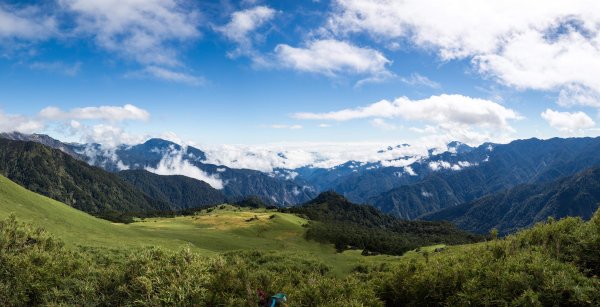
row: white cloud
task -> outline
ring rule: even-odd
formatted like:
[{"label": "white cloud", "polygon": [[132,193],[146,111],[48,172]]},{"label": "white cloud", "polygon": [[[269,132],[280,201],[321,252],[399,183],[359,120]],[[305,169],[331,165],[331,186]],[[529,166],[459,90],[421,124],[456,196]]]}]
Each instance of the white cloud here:
[{"label": "white cloud", "polygon": [[403,171],[407,174],[411,176],[417,176],[417,174],[413,169],[413,168],[409,166],[405,166],[404,168],[403,166]]},{"label": "white cloud", "polygon": [[104,149],[108,150],[113,149],[120,145],[124,144],[129,145],[138,144],[148,139],[148,136],[129,133],[125,131],[122,127],[105,124],[98,124],[90,126],[81,123],[77,121],[70,121],[70,132],[72,136],[76,136],[86,143],[91,143],[102,144]]},{"label": "white cloud", "polygon": [[56,21],[53,17],[44,15],[40,9],[33,6],[21,8],[12,7],[8,5],[0,4],[0,38],[33,40],[44,39],[55,34],[57,25]]},{"label": "white cloud", "polygon": [[365,75],[371,78],[384,78],[392,76],[392,73],[387,70],[386,66],[392,62],[381,53],[373,49],[355,46],[347,42],[330,39],[324,39],[322,40],[314,40],[308,43],[303,47],[294,47],[284,44],[277,45],[275,49],[275,56],[279,64],[285,67],[304,72],[317,73],[332,77],[342,74],[348,74]]},{"label": "white cloud", "polygon": [[92,107],[76,108],[69,111],[64,111],[56,107],[47,107],[40,111],[39,116],[42,118],[52,120],[65,120],[69,119],[84,120],[102,120],[115,122],[129,120],[138,120],[147,121],[150,117],[150,112],[130,104],[127,104],[123,106],[108,106]]},{"label": "white cloud", "polygon": [[558,104],[562,106],[569,107],[577,105],[588,106],[600,108],[600,92],[595,91],[580,85],[569,85],[562,88],[559,94],[558,100]]},{"label": "white cloud", "polygon": [[561,112],[548,109],[541,113],[542,118],[547,121],[549,125],[558,130],[563,132],[572,133],[581,133],[585,129],[591,128],[595,126],[595,122],[586,114],[582,112]]},{"label": "white cloud", "polygon": [[454,164],[444,161],[433,161],[428,163],[429,168],[433,171],[438,171],[444,169],[449,169],[454,171],[458,171],[464,168],[465,168],[478,165],[477,163],[471,163],[467,161],[459,161],[458,163]]},{"label": "white cloud", "polygon": [[92,35],[99,46],[109,51],[117,53],[146,65],[165,65],[170,66],[179,65],[178,50],[182,45],[172,47],[172,43],[177,42],[181,43],[196,39],[200,36],[197,26],[199,21],[199,13],[184,1],[171,0],[59,0],[61,7],[76,14],[76,23],[78,32]]},{"label": "white cloud", "polygon": [[439,95],[420,100],[411,100],[405,97],[398,98],[393,101],[383,100],[364,107],[343,110],[326,113],[297,113],[292,116],[298,119],[315,120],[326,120],[345,121],[355,119],[378,117],[379,118],[401,118],[407,120],[418,120],[443,125],[481,125],[506,130],[512,130],[508,121],[522,118],[516,112],[492,101],[459,95]]},{"label": "white cloud", "polygon": [[[399,1],[387,0],[368,2],[357,0],[336,0],[334,10],[329,19],[326,28],[340,37],[357,33],[367,33],[379,41],[387,41],[391,43],[404,43],[408,40],[410,45],[437,52],[442,61],[469,58],[482,75],[495,77],[501,83],[521,89],[530,89],[560,91],[574,87],[592,92],[579,97],[599,96],[600,90],[600,77],[597,73],[600,69],[600,2],[592,0],[570,1],[567,6],[560,0],[542,1],[496,0],[490,1],[468,0],[449,2],[426,2],[415,0]],[[590,99],[574,99],[568,103],[590,105]],[[598,100],[594,99],[592,104],[599,106]]]},{"label": "white cloud", "polygon": [[15,131],[23,133],[33,133],[40,132],[40,130],[44,128],[44,123],[38,120],[32,119],[25,116],[17,115],[11,115],[3,113],[0,109],[0,132],[13,132]]},{"label": "white cloud", "polygon": [[173,148],[169,152],[165,154],[156,168],[148,167],[145,170],[161,175],[181,175],[201,180],[209,184],[216,189],[223,189],[223,182],[218,175],[210,175],[190,163],[189,161],[185,160],[183,156],[187,149],[184,146],[180,151]]},{"label": "white cloud", "polygon": [[248,168],[268,172],[272,172],[274,168],[284,168],[293,169],[306,166],[329,168],[342,164],[348,161],[371,162],[381,162],[385,166],[408,166],[422,157],[428,156],[428,149],[439,147],[441,151],[446,150],[446,143],[419,142],[417,146],[397,147],[382,152],[381,148],[387,148],[389,144],[384,142],[376,143],[293,143],[258,145],[235,145],[201,146],[207,157],[206,163],[227,166],[233,168]]},{"label": "white cloud", "polygon": [[322,123],[317,126],[320,128],[328,128],[332,126],[331,124],[323,123]]},{"label": "white cloud", "polygon": [[224,35],[228,39],[238,44],[239,45],[234,52],[229,53],[230,56],[235,57],[244,54],[251,55],[254,53],[253,48],[253,41],[255,37],[252,33],[275,16],[276,11],[266,6],[258,6],[253,8],[235,12],[231,16],[231,20],[225,25],[221,27],[217,27],[216,30]]},{"label": "white cloud", "polygon": [[370,124],[374,127],[379,128],[383,130],[395,130],[397,127],[393,124],[388,123],[388,122],[383,119],[379,118],[376,118],[372,120],[371,119]]}]

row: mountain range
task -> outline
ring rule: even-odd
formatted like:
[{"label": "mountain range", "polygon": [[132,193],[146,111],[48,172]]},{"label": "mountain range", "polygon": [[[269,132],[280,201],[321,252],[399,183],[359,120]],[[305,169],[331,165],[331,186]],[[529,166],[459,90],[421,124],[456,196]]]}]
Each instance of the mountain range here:
[{"label": "mountain range", "polygon": [[[111,211],[114,206],[110,201],[91,201],[97,189],[114,190],[114,201],[123,200],[122,211],[180,210],[227,202],[237,202],[250,197],[256,197],[268,205],[291,206],[308,202],[321,192],[331,190],[355,203],[369,204],[383,212],[404,219],[450,220],[465,230],[484,233],[495,227],[504,235],[552,216],[559,218],[570,214],[589,218],[598,205],[594,188],[598,173],[593,167],[600,165],[600,138],[535,139],[517,140],[507,144],[486,143],[476,147],[456,142],[449,143],[445,152],[430,150],[426,156],[406,156],[387,161],[375,162],[348,161],[332,168],[319,168],[308,166],[295,169],[276,169],[269,173],[247,169],[238,169],[206,163],[206,155],[202,150],[160,139],[151,139],[141,144],[131,146],[123,145],[108,149],[98,144],[64,143],[44,135],[27,135],[13,133],[0,135],[4,139],[2,151],[3,163],[1,170],[7,177],[33,190],[94,214],[101,215]],[[106,184],[86,189],[78,188],[77,198],[66,191],[65,182],[79,188],[83,183],[99,181]],[[565,193],[571,188],[582,193]],[[383,150],[411,146],[404,144]],[[59,181],[64,188],[54,187]],[[14,167],[15,161],[20,161],[19,167]],[[34,177],[26,179],[23,174]]]}]

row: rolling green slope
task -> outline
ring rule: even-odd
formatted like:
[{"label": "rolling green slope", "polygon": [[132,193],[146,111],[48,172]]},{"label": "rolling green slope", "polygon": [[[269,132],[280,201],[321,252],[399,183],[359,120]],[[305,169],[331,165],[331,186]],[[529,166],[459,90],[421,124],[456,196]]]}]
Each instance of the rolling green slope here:
[{"label": "rolling green slope", "polygon": [[291,214],[275,212],[263,209],[249,210],[223,205],[216,209],[205,210],[194,216],[184,216],[173,218],[157,218],[147,219],[130,224],[118,224],[100,219],[61,203],[27,190],[4,177],[0,176],[0,218],[5,218],[13,214],[20,220],[45,229],[62,240],[68,245],[109,248],[122,250],[144,246],[158,246],[173,250],[177,250],[187,247],[207,256],[229,251],[240,250],[280,251],[321,261],[332,266],[337,274],[346,273],[359,262],[379,263],[392,261],[400,258],[391,256],[363,257],[359,253],[353,252],[337,253],[331,244],[322,244],[304,239],[306,231],[304,226],[308,221]]}]

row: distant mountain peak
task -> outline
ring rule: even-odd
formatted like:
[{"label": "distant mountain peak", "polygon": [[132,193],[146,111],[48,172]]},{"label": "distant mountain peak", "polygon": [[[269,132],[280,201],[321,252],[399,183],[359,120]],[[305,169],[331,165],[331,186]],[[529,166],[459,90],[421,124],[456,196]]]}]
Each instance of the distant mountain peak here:
[{"label": "distant mountain peak", "polygon": [[147,146],[162,147],[167,147],[173,145],[177,145],[175,146],[179,147],[179,145],[173,142],[159,138],[152,138],[143,143],[143,145]]}]

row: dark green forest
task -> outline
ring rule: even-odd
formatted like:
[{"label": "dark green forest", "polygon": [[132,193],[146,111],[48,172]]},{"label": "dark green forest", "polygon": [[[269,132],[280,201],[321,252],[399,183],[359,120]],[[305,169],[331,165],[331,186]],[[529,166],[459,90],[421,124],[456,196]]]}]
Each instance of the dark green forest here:
[{"label": "dark green forest", "polygon": [[308,225],[307,239],[325,243],[333,243],[339,251],[351,248],[362,249],[372,253],[378,253],[394,255],[401,255],[408,251],[418,247],[442,243],[447,244],[463,244],[481,241],[484,237],[471,234],[461,230],[449,223],[441,222],[411,221],[401,220],[390,215],[384,214],[374,207],[354,204],[335,192],[324,192],[312,201],[304,205],[288,208],[281,211],[297,214],[305,217],[311,221]]},{"label": "dark green forest", "polygon": [[226,197],[218,190],[211,187],[208,183],[188,177],[179,175],[167,176],[157,175],[144,170],[128,170],[117,173],[119,177],[133,185],[154,199],[166,202],[171,203],[174,210],[178,210],[185,209],[222,204],[226,202]]}]

